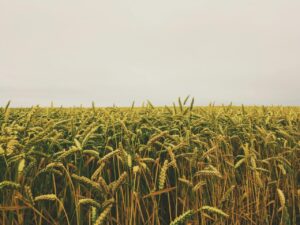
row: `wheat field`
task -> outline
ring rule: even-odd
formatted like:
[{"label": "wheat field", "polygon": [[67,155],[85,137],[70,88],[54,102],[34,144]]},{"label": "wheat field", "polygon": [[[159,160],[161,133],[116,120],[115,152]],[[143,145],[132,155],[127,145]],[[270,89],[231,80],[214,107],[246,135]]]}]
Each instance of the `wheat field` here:
[{"label": "wheat field", "polygon": [[81,107],[73,108],[54,107],[10,108],[8,104],[0,110],[0,224],[5,225],[23,224],[27,225],[92,225],[109,224],[132,225],[201,224],[205,225],[222,224],[235,225],[300,224],[300,107],[222,106],[193,107],[194,100],[186,98],[170,107],[155,107],[149,102],[142,107],[115,107],[97,108],[93,105],[88,108]]}]

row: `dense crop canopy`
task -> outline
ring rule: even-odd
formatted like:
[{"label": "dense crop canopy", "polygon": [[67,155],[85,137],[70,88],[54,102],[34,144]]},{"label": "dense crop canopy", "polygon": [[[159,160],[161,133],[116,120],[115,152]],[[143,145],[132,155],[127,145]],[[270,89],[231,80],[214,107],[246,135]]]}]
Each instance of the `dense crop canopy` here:
[{"label": "dense crop canopy", "polygon": [[299,107],[251,107],[217,106],[200,107],[186,106],[187,101],[180,102],[179,107],[154,107],[150,104],[140,108],[52,108],[11,109],[7,107],[0,110],[0,224],[119,224],[123,225],[144,224],[300,224],[300,126]]}]

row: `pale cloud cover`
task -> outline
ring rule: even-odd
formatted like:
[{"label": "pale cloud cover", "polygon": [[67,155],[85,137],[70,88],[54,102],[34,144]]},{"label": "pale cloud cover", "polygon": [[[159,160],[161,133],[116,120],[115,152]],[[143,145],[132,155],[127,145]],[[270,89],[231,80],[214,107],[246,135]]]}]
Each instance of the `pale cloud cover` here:
[{"label": "pale cloud cover", "polygon": [[222,1],[170,0],[148,1],[138,0],[82,1],[53,0],[49,1],[27,0],[0,0],[0,104],[4,105],[8,100],[12,100],[13,106],[50,105],[51,100],[57,105],[71,106],[83,104],[89,106],[93,100],[99,106],[122,105],[130,105],[134,99],[139,106],[144,100],[150,99],[156,105],[170,104],[180,96],[190,95],[196,97],[196,104],[205,105],[211,102],[227,104],[231,102],[235,104],[300,105],[299,85],[300,81],[300,1],[294,0]]}]

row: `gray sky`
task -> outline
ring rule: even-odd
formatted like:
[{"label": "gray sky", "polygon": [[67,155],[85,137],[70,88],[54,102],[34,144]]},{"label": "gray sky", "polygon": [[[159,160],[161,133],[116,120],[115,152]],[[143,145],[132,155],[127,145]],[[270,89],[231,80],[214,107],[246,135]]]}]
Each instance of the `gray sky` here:
[{"label": "gray sky", "polygon": [[56,0],[47,1],[33,0],[0,0],[0,104],[4,105],[8,100],[12,100],[13,106],[50,105],[51,100],[57,105],[71,106],[83,104],[89,106],[93,100],[97,106],[128,105],[135,99],[137,105],[148,99],[157,105],[171,104],[179,96],[184,97],[188,94],[195,97],[197,104],[206,105],[211,102],[218,104],[261,104],[300,105],[299,85],[300,77],[300,0],[294,0],[239,0],[235,1],[165,0],[122,0],[96,1]]}]

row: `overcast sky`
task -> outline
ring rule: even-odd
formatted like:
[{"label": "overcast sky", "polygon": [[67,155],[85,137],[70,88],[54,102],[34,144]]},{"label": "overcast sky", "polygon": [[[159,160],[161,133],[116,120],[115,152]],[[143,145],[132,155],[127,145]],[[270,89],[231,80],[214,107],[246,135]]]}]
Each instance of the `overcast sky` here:
[{"label": "overcast sky", "polygon": [[184,97],[188,95],[194,96],[198,105],[206,105],[212,102],[219,104],[232,104],[300,105],[300,0],[236,0],[209,0],[205,1],[197,0],[120,0],[96,1],[58,0],[43,1],[39,0],[0,0],[0,104],[4,105],[8,100],[12,100],[12,106],[50,105],[51,101],[56,105],[70,106],[83,104],[89,106],[93,100],[99,106],[110,106],[114,104],[121,106],[130,105],[134,99],[137,105],[148,99],[157,105],[170,104],[180,96]]}]

